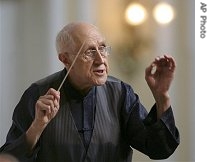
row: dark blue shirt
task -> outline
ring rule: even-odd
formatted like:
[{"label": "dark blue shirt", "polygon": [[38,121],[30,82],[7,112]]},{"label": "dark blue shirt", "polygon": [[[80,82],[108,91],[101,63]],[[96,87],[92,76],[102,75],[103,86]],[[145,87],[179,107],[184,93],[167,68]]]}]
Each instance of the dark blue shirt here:
[{"label": "dark blue shirt", "polygon": [[86,150],[88,146],[90,141],[93,129],[94,121],[95,100],[95,87],[92,88],[85,96],[83,95],[69,84],[69,82],[65,82],[64,86],[69,100],[70,102],[70,106],[71,112],[80,135],[83,140],[84,144],[86,148]]}]

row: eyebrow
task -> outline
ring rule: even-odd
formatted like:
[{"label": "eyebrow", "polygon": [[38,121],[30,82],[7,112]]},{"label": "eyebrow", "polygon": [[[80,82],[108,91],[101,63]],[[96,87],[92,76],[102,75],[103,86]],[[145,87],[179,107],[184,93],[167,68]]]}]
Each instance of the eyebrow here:
[{"label": "eyebrow", "polygon": [[[97,45],[96,45],[90,44],[92,45],[89,45],[87,49],[84,51],[91,50],[96,50]],[[100,42],[99,44],[98,42],[98,47],[103,46],[107,47],[106,46],[106,43],[104,42]]]}]

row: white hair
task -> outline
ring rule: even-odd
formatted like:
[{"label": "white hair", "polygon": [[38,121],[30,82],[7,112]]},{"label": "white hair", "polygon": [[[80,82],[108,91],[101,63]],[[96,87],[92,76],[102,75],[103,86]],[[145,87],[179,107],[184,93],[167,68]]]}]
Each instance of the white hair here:
[{"label": "white hair", "polygon": [[72,28],[74,24],[69,24],[67,25],[57,34],[56,39],[56,49],[58,54],[68,52],[66,51],[73,50],[75,46],[75,43],[72,36]]}]

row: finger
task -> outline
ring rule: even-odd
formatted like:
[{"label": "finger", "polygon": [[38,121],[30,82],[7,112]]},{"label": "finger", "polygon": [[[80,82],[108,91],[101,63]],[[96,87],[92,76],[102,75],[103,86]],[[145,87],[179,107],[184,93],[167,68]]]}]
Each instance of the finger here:
[{"label": "finger", "polygon": [[154,62],[158,62],[161,58],[161,56],[158,56],[156,57]]},{"label": "finger", "polygon": [[156,60],[156,63],[158,67],[168,67],[169,69],[173,69],[175,66],[175,62],[173,58],[173,57],[166,55],[165,55],[158,60]]},{"label": "finger", "polygon": [[176,68],[176,63],[173,57],[170,57],[169,59],[173,68]]},{"label": "finger", "polygon": [[166,62],[166,60],[164,56],[157,56],[154,61],[155,64],[160,66],[161,64],[162,66],[166,64],[165,60]]},{"label": "finger", "polygon": [[54,107],[54,99],[42,98],[40,98],[39,101],[41,101],[43,104],[48,105],[52,107]]},{"label": "finger", "polygon": [[145,70],[145,74],[146,76],[153,75],[156,71],[156,65],[153,61],[150,65],[151,66],[148,66]]},{"label": "finger", "polygon": [[164,55],[164,59],[165,58],[169,61],[175,63],[175,61],[173,57],[168,55]]},{"label": "finger", "polygon": [[59,101],[58,100],[54,100],[54,108],[59,109]]},{"label": "finger", "polygon": [[38,100],[36,104],[36,107],[38,111],[44,111],[49,114],[51,113],[51,106],[42,102],[43,101]]},{"label": "finger", "polygon": [[44,100],[54,100],[55,97],[52,95],[51,95],[47,94],[49,95],[40,96],[39,99]]},{"label": "finger", "polygon": [[53,114],[54,117],[57,113],[59,109],[59,107],[53,107],[55,108],[51,108],[51,111]]},{"label": "finger", "polygon": [[56,92],[56,90],[52,88],[51,88],[47,91],[46,95],[47,93],[47,95],[52,94]]},{"label": "finger", "polygon": [[50,88],[47,93],[47,95],[52,95],[57,99],[61,98],[60,97],[60,92],[55,90],[56,89]]},{"label": "finger", "polygon": [[55,90],[56,89],[50,88],[46,94],[46,96],[45,94],[46,98],[52,100],[55,105],[56,103],[56,107],[60,106],[58,105],[60,101],[60,92]]},{"label": "finger", "polygon": [[170,65],[169,69],[171,70],[174,70],[176,67],[176,63],[173,57],[171,56],[169,56],[165,55],[165,58],[167,58],[169,63],[170,63],[169,67]]}]

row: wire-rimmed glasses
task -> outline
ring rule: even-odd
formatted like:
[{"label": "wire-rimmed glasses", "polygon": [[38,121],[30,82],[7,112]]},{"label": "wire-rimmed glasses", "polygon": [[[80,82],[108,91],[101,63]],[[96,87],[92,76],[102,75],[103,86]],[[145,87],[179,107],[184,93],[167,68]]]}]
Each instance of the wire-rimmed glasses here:
[{"label": "wire-rimmed glasses", "polygon": [[105,58],[110,54],[111,50],[111,46],[100,46],[96,49],[89,49],[84,52],[82,56],[84,59],[90,61],[90,60],[94,60],[98,52],[101,56],[101,57]]}]

